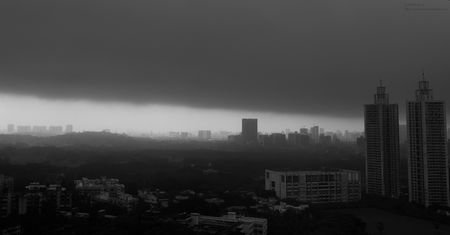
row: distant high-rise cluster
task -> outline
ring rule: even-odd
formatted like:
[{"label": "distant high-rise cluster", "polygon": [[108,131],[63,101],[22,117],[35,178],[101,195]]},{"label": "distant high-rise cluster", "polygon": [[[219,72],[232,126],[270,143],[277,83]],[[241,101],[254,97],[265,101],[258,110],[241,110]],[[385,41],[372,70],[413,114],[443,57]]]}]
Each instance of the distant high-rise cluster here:
[{"label": "distant high-rise cluster", "polygon": [[385,92],[385,87],[379,86],[375,98],[375,103],[365,106],[366,161],[366,193],[377,194],[382,196],[399,197],[399,145],[407,136],[408,150],[408,164],[409,200],[427,207],[434,205],[441,206],[449,206],[449,182],[446,113],[444,101],[434,99],[432,91],[429,87],[429,82],[425,80],[419,82],[419,87],[415,93],[415,100],[407,102],[407,123],[406,127],[399,128],[398,119],[398,108],[396,104],[389,104],[388,96]]},{"label": "distant high-rise cluster", "polygon": [[[257,145],[265,147],[274,147],[278,148],[282,147],[293,148],[301,148],[315,146],[325,146],[343,143],[356,143],[357,139],[362,136],[362,132],[354,132],[346,130],[343,134],[341,131],[332,132],[327,131],[323,128],[319,128],[319,126],[315,125],[310,128],[300,128],[299,131],[291,131],[290,129],[286,129],[285,131],[273,133],[258,133],[258,119],[242,119],[242,131],[240,135],[228,135],[229,142],[247,145]],[[200,137],[200,131],[199,133],[199,139]]]},{"label": "distant high-rise cluster", "polygon": [[58,126],[50,125],[52,126],[36,125],[32,126],[28,125],[19,125],[15,126],[14,124],[8,124],[7,127],[7,134],[29,135],[42,136],[49,136],[60,135],[64,134],[71,133],[75,130],[74,129],[73,125],[66,125],[65,129],[64,130],[63,126]]}]

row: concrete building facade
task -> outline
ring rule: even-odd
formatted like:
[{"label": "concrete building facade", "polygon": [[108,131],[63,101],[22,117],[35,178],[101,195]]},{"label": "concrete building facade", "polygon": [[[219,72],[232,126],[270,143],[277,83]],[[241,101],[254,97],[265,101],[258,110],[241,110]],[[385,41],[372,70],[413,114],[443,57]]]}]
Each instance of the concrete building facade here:
[{"label": "concrete building facade", "polygon": [[274,191],[277,197],[281,199],[293,199],[310,203],[332,203],[357,201],[361,199],[361,183],[359,171],[345,170],[304,171],[283,171],[265,170],[265,190]]},{"label": "concrete building facade", "polygon": [[380,84],[374,97],[374,103],[365,105],[365,123],[366,149],[365,153],[366,157],[365,165],[366,169],[366,193],[395,198],[398,198],[400,193],[399,170],[400,155],[399,132],[399,127],[398,104],[389,104],[389,96],[386,92],[385,87]]},{"label": "concrete building facade", "polygon": [[448,155],[446,131],[447,131],[445,102],[440,100],[434,100],[428,81],[424,80],[419,82],[419,89],[416,90],[415,96],[416,100],[407,102],[407,114],[408,148],[409,152],[408,163],[409,191],[409,200],[423,205],[427,207],[432,205],[449,206],[448,161]]}]

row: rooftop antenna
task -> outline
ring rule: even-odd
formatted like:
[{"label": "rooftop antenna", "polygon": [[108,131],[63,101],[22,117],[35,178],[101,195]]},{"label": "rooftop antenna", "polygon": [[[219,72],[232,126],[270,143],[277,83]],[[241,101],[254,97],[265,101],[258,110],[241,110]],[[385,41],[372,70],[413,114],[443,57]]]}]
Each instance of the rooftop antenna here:
[{"label": "rooftop antenna", "polygon": [[425,73],[423,68],[422,70],[422,81],[419,81],[419,88],[420,89],[416,90],[416,99],[419,100],[432,100],[433,98],[432,91],[429,87],[429,83],[425,78]]},{"label": "rooftop antenna", "polygon": [[388,99],[388,94],[386,93],[386,89],[383,85],[383,82],[381,78],[379,81],[379,86],[377,88],[377,92],[374,96],[375,104],[387,104],[389,102]]}]

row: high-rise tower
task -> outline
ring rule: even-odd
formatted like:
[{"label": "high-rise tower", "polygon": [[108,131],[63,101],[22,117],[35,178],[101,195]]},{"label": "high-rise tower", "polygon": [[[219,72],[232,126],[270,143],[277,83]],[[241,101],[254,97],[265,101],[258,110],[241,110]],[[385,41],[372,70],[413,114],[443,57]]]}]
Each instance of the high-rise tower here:
[{"label": "high-rise tower", "polygon": [[415,96],[415,101],[411,101],[407,102],[407,121],[409,153],[408,164],[409,188],[409,200],[423,205],[427,207],[432,205],[449,206],[448,161],[446,142],[446,113],[444,101],[434,99],[432,91],[429,87],[429,82],[424,79],[419,82],[419,89],[416,90]]},{"label": "high-rise tower", "polygon": [[257,119],[242,119],[242,139],[245,144],[256,144],[257,142],[258,134]]},{"label": "high-rise tower", "polygon": [[314,126],[310,128],[310,138],[313,144],[318,144],[319,142],[319,126]]},{"label": "high-rise tower", "polygon": [[380,84],[374,97],[374,103],[365,105],[365,123],[366,145],[366,193],[379,195],[389,197],[398,198],[400,189],[399,178],[399,157],[400,159],[399,137],[398,104],[389,104],[389,96],[386,92],[386,88]]}]

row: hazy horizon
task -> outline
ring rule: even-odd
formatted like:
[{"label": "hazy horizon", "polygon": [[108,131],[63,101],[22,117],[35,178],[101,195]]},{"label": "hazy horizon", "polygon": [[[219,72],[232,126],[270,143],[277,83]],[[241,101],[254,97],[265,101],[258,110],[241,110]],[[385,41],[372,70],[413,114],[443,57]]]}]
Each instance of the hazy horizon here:
[{"label": "hazy horizon", "polygon": [[195,133],[199,130],[205,129],[215,131],[222,131],[241,132],[241,118],[258,118],[259,132],[279,132],[287,130],[296,131],[303,127],[309,128],[314,125],[319,125],[329,131],[342,130],[361,131],[363,127],[362,120],[343,118],[332,118],[321,116],[314,116],[265,112],[216,109],[205,109],[189,107],[148,104],[135,104],[120,102],[97,102],[86,100],[67,100],[45,99],[28,96],[21,96],[0,94],[0,126],[0,130],[5,130],[7,124],[24,125],[63,125],[70,124],[74,125],[75,131],[100,131],[106,129],[116,132],[135,132],[139,133],[181,131],[185,131]]}]

